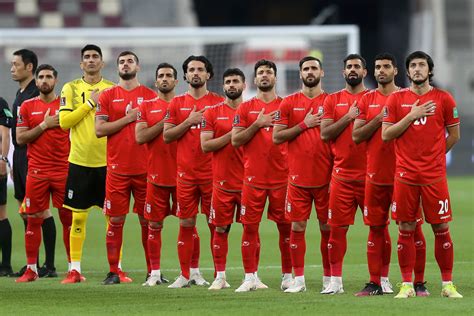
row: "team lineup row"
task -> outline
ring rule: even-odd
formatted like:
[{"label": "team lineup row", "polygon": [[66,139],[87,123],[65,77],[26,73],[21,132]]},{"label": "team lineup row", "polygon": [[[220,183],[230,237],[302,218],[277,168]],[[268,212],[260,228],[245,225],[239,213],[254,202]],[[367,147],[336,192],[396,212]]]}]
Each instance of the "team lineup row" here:
[{"label": "team lineup row", "polygon": [[[102,284],[108,285],[131,281],[120,265],[123,227],[133,193],[133,210],[139,217],[148,273],[145,287],[164,283],[160,268],[161,233],[166,216],[175,214],[180,220],[177,249],[181,272],[169,288],[210,285],[210,291],[228,288],[225,271],[230,227],[236,217],[243,226],[241,249],[245,278],[236,293],[267,288],[257,275],[260,249],[259,226],[268,199],[267,218],[275,222],[278,230],[282,272],[281,289],[288,294],[306,291],[304,271],[306,225],[314,205],[321,232],[320,246],[323,268],[322,294],[343,294],[342,270],[347,244],[346,234],[358,207],[362,210],[365,224],[369,226],[367,256],[370,280],[356,296],[380,295],[393,292],[388,276],[391,248],[388,230],[389,214],[399,224],[398,257],[403,283],[395,299],[430,295],[424,284],[425,241],[420,226],[424,220],[432,225],[435,238],[435,256],[441,272],[443,297],[461,298],[452,282],[453,251],[448,222],[452,219],[446,178],[445,155],[459,139],[459,119],[455,103],[450,94],[430,85],[434,66],[431,56],[419,51],[409,54],[405,64],[410,86],[402,90],[393,83],[398,70],[395,58],[387,53],[375,57],[375,78],[379,87],[370,91],[365,88],[366,62],[359,54],[350,54],[343,61],[344,89],[328,95],[321,87],[324,71],[320,60],[309,55],[299,62],[301,90],[282,99],[276,93],[277,66],[271,61],[261,59],[254,66],[254,83],[257,88],[257,96],[244,102],[241,96],[246,87],[246,76],[237,68],[226,69],[222,77],[224,97],[207,90],[207,83],[214,75],[211,62],[204,56],[189,56],[182,65],[188,89],[184,95],[174,96],[178,80],[176,68],[163,62],[156,69],[156,92],[140,84],[137,75],[140,70],[139,58],[132,51],[123,51],[117,58],[119,81],[117,86],[101,77],[103,64],[101,48],[87,44],[81,51],[83,77],[65,84],[59,97],[53,92],[57,81],[57,71],[50,65],[32,65],[39,96],[23,102],[18,109],[14,139],[19,147],[27,143],[28,169],[24,199],[27,226],[25,231],[26,269],[16,282],[31,282],[38,278],[37,256],[41,240],[41,227],[48,214],[50,193],[63,225],[63,237],[70,269],[62,283],[77,283],[85,280],[80,267],[88,210],[94,206],[101,207],[107,218],[106,247],[110,270]],[[199,235],[195,227],[199,205],[208,222],[215,271],[212,285],[199,272]]]}]

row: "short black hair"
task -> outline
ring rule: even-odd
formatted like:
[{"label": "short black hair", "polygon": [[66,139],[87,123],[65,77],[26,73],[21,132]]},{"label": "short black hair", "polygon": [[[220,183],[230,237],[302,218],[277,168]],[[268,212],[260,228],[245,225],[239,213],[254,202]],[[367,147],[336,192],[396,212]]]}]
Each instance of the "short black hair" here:
[{"label": "short black hair", "polygon": [[346,56],[343,61],[344,63],[344,69],[346,66],[346,64],[348,60],[350,60],[359,59],[362,63],[363,68],[365,69],[367,68],[366,61],[360,54],[350,54]]},{"label": "short black hair", "polygon": [[118,56],[116,61],[118,66],[120,57],[128,55],[133,55],[135,60],[138,65],[139,63],[139,59],[137,55],[135,53],[131,51],[125,51],[121,52]]},{"label": "short black hair", "polygon": [[273,69],[276,77],[277,73],[277,68],[275,63],[271,61],[264,59],[260,59],[262,60],[257,61],[254,67],[254,75],[256,78],[257,70],[258,68],[263,66],[267,66],[269,68]]},{"label": "short black hair", "polygon": [[37,78],[39,74],[42,70],[49,70],[53,72],[53,75],[56,79],[58,74],[58,73],[56,69],[51,65],[47,64],[40,64],[42,65],[38,66],[35,72],[35,77]]},{"label": "short black hair", "polygon": [[384,52],[385,53],[380,53],[375,56],[375,61],[380,60],[390,60],[393,66],[396,67],[397,67],[397,63],[396,59],[394,55],[390,53]]},{"label": "short black hair", "polygon": [[177,71],[174,67],[174,66],[168,63],[164,62],[165,63],[160,63],[157,67],[155,73],[155,79],[157,79],[158,75],[158,71],[163,68],[169,68],[173,70],[173,73],[174,79],[177,79]]},{"label": "short black hair", "polygon": [[307,57],[303,57],[299,62],[299,69],[301,70],[304,63],[308,61],[313,61],[313,60],[318,62],[321,69],[323,68],[321,60],[313,56],[305,56]]},{"label": "short black hair", "polygon": [[32,75],[33,73],[34,75],[38,65],[38,58],[36,54],[32,51],[28,49],[21,49],[16,51],[12,54],[15,56],[21,56],[22,60],[25,65],[26,66],[31,63],[33,67],[32,68]]},{"label": "short black hair", "polygon": [[99,46],[92,44],[88,44],[82,48],[81,51],[81,59],[83,58],[85,51],[91,50],[95,51],[99,54],[101,58],[103,57],[101,48]]},{"label": "short black hair", "polygon": [[434,77],[433,71],[434,67],[434,63],[433,60],[430,55],[422,51],[416,51],[409,54],[406,58],[405,63],[407,72],[408,74],[409,66],[412,60],[417,59],[422,59],[426,60],[429,68],[429,81],[431,82],[433,75]]},{"label": "short black hair", "polygon": [[237,68],[229,68],[224,71],[222,78],[223,80],[227,77],[232,76],[239,76],[241,77],[243,82],[245,82],[245,75],[242,71],[241,69]]},{"label": "short black hair", "polygon": [[183,62],[182,67],[184,75],[184,80],[186,80],[186,75],[188,67],[188,64],[192,61],[198,61],[202,62],[205,66],[206,72],[209,73],[209,80],[210,78],[211,80],[214,75],[213,67],[212,64],[205,56],[201,55],[195,56],[197,55],[191,55]]}]

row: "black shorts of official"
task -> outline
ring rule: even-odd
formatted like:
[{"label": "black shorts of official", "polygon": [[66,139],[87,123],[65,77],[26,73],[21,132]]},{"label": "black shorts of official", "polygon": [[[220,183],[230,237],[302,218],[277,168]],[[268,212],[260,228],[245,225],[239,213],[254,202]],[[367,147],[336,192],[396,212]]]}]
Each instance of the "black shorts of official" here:
[{"label": "black shorts of official", "polygon": [[65,192],[64,207],[73,210],[86,210],[94,206],[102,208],[104,203],[105,195],[106,167],[87,167],[69,163],[68,175]]},{"label": "black shorts of official", "polygon": [[26,181],[27,175],[28,164],[27,155],[27,151],[26,147],[15,148],[13,155],[13,172],[14,192],[14,196],[16,200],[23,201],[25,196]]},{"label": "black shorts of official", "polygon": [[0,176],[0,205],[5,205],[7,201],[7,179],[8,175],[4,175],[6,176]]}]

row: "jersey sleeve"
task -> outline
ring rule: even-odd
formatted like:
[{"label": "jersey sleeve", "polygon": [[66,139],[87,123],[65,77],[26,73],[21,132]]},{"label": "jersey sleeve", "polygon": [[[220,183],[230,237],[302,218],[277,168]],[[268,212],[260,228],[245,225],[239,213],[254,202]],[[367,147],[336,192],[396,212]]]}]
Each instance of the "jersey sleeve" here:
[{"label": "jersey sleeve", "polygon": [[388,98],[386,102],[386,103],[383,116],[383,123],[394,124],[398,122],[397,111],[398,105],[398,97],[396,93],[392,93]]},{"label": "jersey sleeve", "polygon": [[277,114],[275,116],[275,125],[277,125],[288,126],[289,122],[289,112],[290,104],[289,100],[287,98],[283,99],[279,106]]},{"label": "jersey sleeve", "polygon": [[214,126],[215,128],[214,119],[214,115],[213,115],[215,111],[211,109],[207,109],[203,114],[201,125],[201,131],[204,132],[214,132]]},{"label": "jersey sleeve", "polygon": [[61,91],[60,104],[60,111],[74,111],[73,93],[71,85],[68,83],[63,86],[63,87]]},{"label": "jersey sleeve", "polygon": [[147,106],[148,106],[152,103],[144,101],[141,105],[140,103],[137,114],[137,123],[147,123]]},{"label": "jersey sleeve", "polygon": [[109,108],[110,90],[106,90],[101,93],[99,97],[99,100],[96,111],[96,118],[99,118],[103,119],[108,120],[109,116],[109,112],[108,110]]},{"label": "jersey sleeve", "polygon": [[366,121],[367,119],[368,102],[368,98],[366,93],[359,101],[357,105],[358,111],[358,113],[356,119],[362,120]]},{"label": "jersey sleeve", "polygon": [[323,105],[323,114],[322,118],[323,120],[327,119],[334,120],[334,109],[335,103],[334,96],[332,95],[328,95],[325,99]]},{"label": "jersey sleeve", "polygon": [[247,115],[247,111],[243,105],[239,106],[234,117],[233,123],[233,127],[245,128],[249,127],[247,126],[248,122]]},{"label": "jersey sleeve", "polygon": [[459,116],[455,101],[451,94],[447,93],[446,93],[444,98],[443,107],[443,113],[445,124],[446,127],[458,125],[460,122]]},{"label": "jersey sleeve", "polygon": [[17,127],[29,127],[29,114],[28,103],[23,103],[21,107],[20,108],[19,113],[17,119]]},{"label": "jersey sleeve", "polygon": [[0,125],[10,128],[12,127],[12,124],[13,116],[10,110],[6,101],[2,98],[0,98]]},{"label": "jersey sleeve", "polygon": [[177,98],[173,98],[168,107],[165,119],[165,123],[176,125],[178,125],[177,112],[178,105],[177,102],[178,102]]}]

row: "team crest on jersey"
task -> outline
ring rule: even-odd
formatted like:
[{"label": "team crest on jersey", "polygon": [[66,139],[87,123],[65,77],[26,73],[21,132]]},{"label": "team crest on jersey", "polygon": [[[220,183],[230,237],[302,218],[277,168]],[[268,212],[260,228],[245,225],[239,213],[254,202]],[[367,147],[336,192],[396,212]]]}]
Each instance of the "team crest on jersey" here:
[{"label": "team crest on jersey", "polygon": [[237,113],[234,117],[233,124],[236,125],[240,124],[240,115],[237,115]]},{"label": "team crest on jersey", "polygon": [[60,100],[60,106],[65,106],[66,104],[66,98],[65,97],[61,97]]},{"label": "team crest on jersey", "polygon": [[137,104],[140,105],[144,100],[144,98],[142,97],[138,97],[137,100]]},{"label": "team crest on jersey", "polygon": [[281,111],[277,110],[279,111],[276,111],[274,117],[274,121],[280,121],[281,119]]}]

